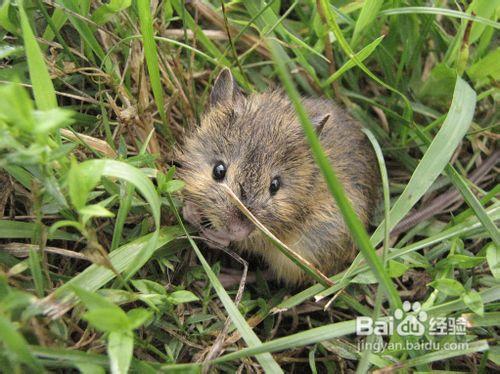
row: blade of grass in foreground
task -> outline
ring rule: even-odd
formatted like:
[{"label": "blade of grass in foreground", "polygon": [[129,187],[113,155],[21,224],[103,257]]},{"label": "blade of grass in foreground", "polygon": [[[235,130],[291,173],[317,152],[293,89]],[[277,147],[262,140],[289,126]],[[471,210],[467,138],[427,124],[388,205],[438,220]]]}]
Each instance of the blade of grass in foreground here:
[{"label": "blade of grass in foreground", "polygon": [[140,24],[140,27],[143,39],[144,53],[148,69],[150,81],[157,108],[160,114],[164,127],[164,129],[170,140],[171,138],[170,129],[168,124],[168,120],[165,112],[163,91],[160,77],[159,62],[158,64],[159,57],[157,51],[157,47],[153,35],[153,25],[149,0],[137,0],[137,6]]},{"label": "blade of grass in foreground", "polygon": [[[382,256],[382,260],[384,267],[386,266],[387,256],[389,249],[389,231],[388,222],[390,207],[390,197],[389,180],[386,166],[383,154],[381,148],[374,135],[366,128],[363,130],[371,143],[377,158],[382,183],[384,207],[384,216],[386,223],[384,229],[384,239]],[[376,335],[372,334],[367,339],[367,345],[369,348],[362,353],[356,370],[357,373],[364,373],[368,372],[371,356],[372,358],[373,343],[376,339]],[[377,288],[372,320],[377,321],[380,315],[383,294],[381,288]]]},{"label": "blade of grass in foreground", "polygon": [[[456,148],[466,133],[470,125],[474,112],[476,104],[476,95],[473,89],[463,80],[459,77],[457,77],[452,103],[447,116],[443,124],[438,132],[412,175],[410,180],[402,193],[394,204],[390,212],[389,226],[391,230],[410,210],[416,203],[427,191],[435,180],[443,171],[445,167],[451,158]],[[374,245],[379,244],[383,237],[383,227],[384,223],[383,221],[372,236],[371,241]]]},{"label": "blade of grass in foreground", "polygon": [[224,362],[254,355],[264,352],[272,352],[299,347],[352,334],[356,331],[356,321],[353,320],[324,325],[324,326],[314,328],[298,333],[284,337],[275,339],[271,341],[264,343],[257,347],[253,347],[245,348],[236,352],[227,354],[218,358],[213,361],[215,363]]},{"label": "blade of grass in foreground", "polygon": [[398,307],[402,304],[398,293],[394,285],[384,269],[382,264],[376,253],[374,248],[363,225],[357,216],[346,196],[343,188],[330,164],[307,114],[301,102],[300,96],[296,89],[288,72],[285,63],[286,59],[281,55],[282,49],[276,47],[276,41],[268,39],[267,43],[272,54],[278,74],[291,101],[299,118],[316,161],[321,171],[324,176],[329,189],[335,199],[354,240],[386,294],[392,307]]},{"label": "blade of grass in foreground", "polygon": [[[194,241],[191,237],[186,229],[170,195],[171,194],[167,194],[168,201],[181,227],[188,239],[191,245],[204,269],[208,277],[210,282],[228,313],[231,320],[249,347],[254,348],[258,348],[262,346],[261,341],[248,324],[245,319],[241,314],[236,306],[231,299],[199,249]],[[263,353],[265,350],[255,355],[256,358],[266,372],[273,373],[281,373],[283,372],[270,353]]]},{"label": "blade of grass in foreground", "polygon": [[57,107],[57,101],[55,91],[49,74],[43,58],[43,55],[32,31],[26,14],[23,5],[22,1],[18,3],[19,9],[20,19],[23,36],[31,83],[33,88],[33,92],[38,109],[43,110],[49,110]]}]

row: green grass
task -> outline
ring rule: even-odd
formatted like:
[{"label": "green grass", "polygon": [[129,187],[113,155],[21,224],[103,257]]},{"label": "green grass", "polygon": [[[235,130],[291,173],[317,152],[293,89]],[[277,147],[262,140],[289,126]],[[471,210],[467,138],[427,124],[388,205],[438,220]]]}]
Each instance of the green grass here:
[{"label": "green grass", "polygon": [[[500,207],[497,169],[499,117],[495,105],[499,98],[498,35],[499,0],[443,1],[430,8],[426,1],[280,1],[210,1],[71,1],[23,1],[2,1],[0,15],[0,367],[7,372],[79,371],[84,372],[201,372],[203,365],[211,365],[214,372],[261,372],[418,371],[491,372],[500,369],[500,351],[497,347],[500,309]],[[196,245],[196,237],[179,219],[181,181],[174,179],[173,145],[202,115],[213,79],[223,67],[229,67],[245,91],[262,91],[274,83],[283,86],[294,105],[317,162],[359,248],[359,255],[348,269],[326,280],[295,258],[317,281],[300,288],[287,288],[262,276],[260,259],[246,257],[254,282],[242,279],[239,286],[224,286],[218,275],[236,270],[237,282],[247,272],[230,256]],[[349,203],[298,99],[303,94],[335,98],[363,123],[379,159],[385,199],[378,218],[368,230],[364,229]],[[356,336],[356,316],[367,316],[387,320],[406,300],[419,302],[429,318],[467,318],[466,335],[451,336],[390,334],[384,341],[414,348],[358,349],[361,341],[377,342],[377,337]],[[446,349],[445,343],[462,343],[454,349]],[[414,343],[433,343],[418,350]],[[284,253],[289,250],[270,238]],[[75,251],[83,258],[66,255]]]}]

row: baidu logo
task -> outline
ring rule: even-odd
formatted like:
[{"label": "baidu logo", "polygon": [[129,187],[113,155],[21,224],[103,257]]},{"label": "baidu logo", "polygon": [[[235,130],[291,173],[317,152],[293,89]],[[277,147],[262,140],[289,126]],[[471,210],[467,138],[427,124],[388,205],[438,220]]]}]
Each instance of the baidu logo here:
[{"label": "baidu logo", "polygon": [[422,308],[419,301],[412,303],[405,301],[402,307],[395,310],[394,315],[378,319],[374,321],[371,317],[364,316],[356,318],[356,334],[362,336],[373,335],[384,336],[388,336],[396,333],[401,336],[415,336],[419,337],[424,335],[426,331],[426,327],[425,322],[429,322],[427,331],[431,335],[465,335],[467,323],[465,319],[461,317],[457,318],[433,317],[429,318],[428,314]]},{"label": "baidu logo", "polygon": [[[396,309],[394,315],[394,319],[398,321],[396,329],[397,333],[401,336],[423,336],[425,332],[425,327],[423,323],[427,320],[427,313],[421,309],[421,304],[418,302],[413,303],[413,305],[408,301],[403,302],[403,309]],[[412,311],[416,314],[406,314]]]}]

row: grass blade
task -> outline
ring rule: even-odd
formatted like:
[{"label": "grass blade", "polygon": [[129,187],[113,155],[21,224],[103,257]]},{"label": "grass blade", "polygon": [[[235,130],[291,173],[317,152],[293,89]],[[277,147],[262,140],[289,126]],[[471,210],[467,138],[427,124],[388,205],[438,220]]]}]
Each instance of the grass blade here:
[{"label": "grass blade", "polygon": [[352,47],[356,46],[362,32],[365,32],[374,21],[376,18],[381,7],[383,3],[383,0],[373,0],[369,1],[365,1],[355,25],[352,38],[351,45]]},{"label": "grass blade", "polygon": [[284,350],[290,348],[295,348],[347,335],[352,334],[356,331],[356,320],[350,320],[314,328],[295,334],[280,338],[264,343],[257,347],[250,347],[220,357],[212,362],[216,363],[228,361],[250,356],[266,352],[272,352]]},{"label": "grass blade", "polygon": [[358,59],[359,61],[363,61],[370,56],[380,43],[383,40],[384,36],[380,36],[380,37],[361,49],[360,51],[355,54],[355,57],[351,58],[345,63],[334,73],[324,81],[321,85],[322,89],[330,85],[335,81],[341,77],[345,72],[351,69],[356,66],[356,61],[355,63],[354,58]]},{"label": "grass blade", "polygon": [[115,250],[120,244],[122,238],[123,226],[124,228],[126,218],[131,207],[132,199],[134,188],[132,184],[126,183],[122,188],[121,193],[125,194],[119,199],[121,200],[119,209],[116,218],[115,228],[114,228],[111,246],[110,251]]},{"label": "grass blade", "polygon": [[44,61],[43,55],[39,46],[31,29],[28,18],[24,9],[22,0],[18,5],[19,7],[20,20],[23,36],[26,55],[35,101],[39,110],[49,110],[57,107],[57,101],[54,88],[48,71]]},{"label": "grass blade", "polygon": [[[29,222],[25,222],[4,220],[0,220],[0,238],[5,239],[12,239],[31,238],[37,226],[37,224]],[[74,241],[78,240],[78,236],[73,234],[67,233],[60,230],[56,230],[56,231],[48,235],[48,239],[59,240],[65,240]]]},{"label": "grass blade", "polygon": [[[394,204],[390,212],[389,226],[391,230],[410,210],[429,188],[435,180],[442,172],[449,161],[453,153],[467,131],[470,125],[474,112],[476,104],[476,94],[465,81],[457,77],[452,103],[447,116],[443,124],[412,175],[411,179],[398,199]],[[383,239],[383,227],[384,223],[383,221],[372,236],[371,241],[375,246]]]},{"label": "grass blade", "polygon": [[170,129],[168,125],[168,120],[165,112],[163,91],[160,77],[160,73],[158,59],[159,61],[156,44],[154,38],[154,34],[151,13],[151,6],[149,0],[137,0],[137,6],[144,48],[144,53],[148,69],[151,86],[158,111],[163,122],[165,131],[171,139]]},{"label": "grass blade", "polygon": [[109,334],[107,351],[110,358],[111,366],[111,372],[114,374],[124,374],[128,372],[130,365],[133,353],[133,344],[134,338],[130,332],[118,332],[114,331]]}]

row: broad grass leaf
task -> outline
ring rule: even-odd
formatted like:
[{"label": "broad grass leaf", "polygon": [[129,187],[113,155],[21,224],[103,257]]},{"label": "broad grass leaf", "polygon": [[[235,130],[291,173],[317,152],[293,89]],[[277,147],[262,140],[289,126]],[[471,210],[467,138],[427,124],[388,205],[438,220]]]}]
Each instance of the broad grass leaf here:
[{"label": "broad grass leaf", "polygon": [[438,279],[428,284],[443,293],[449,296],[461,296],[465,291],[464,286],[459,282],[453,279]]},{"label": "broad grass leaf", "polygon": [[121,310],[118,306],[111,302],[106,298],[94,292],[90,292],[83,288],[76,286],[72,286],[71,288],[86,307],[87,309],[91,311],[95,309],[113,309],[118,312]]},{"label": "broad grass leaf", "polygon": [[[474,91],[465,81],[458,77],[456,80],[452,103],[447,116],[444,122],[413,173],[411,178],[404,190],[392,207],[390,213],[390,222],[389,227],[392,229],[410,210],[416,203],[427,191],[435,180],[442,172],[452,156],[456,148],[469,128],[474,112],[476,104],[476,95]],[[374,245],[378,244],[383,239],[384,231],[384,222],[382,222],[372,236],[371,241]]]},{"label": "broad grass leaf", "polygon": [[483,58],[477,61],[473,64],[466,70],[467,74],[478,87],[482,87],[486,84],[500,80],[500,64],[498,63],[500,59],[500,47],[497,47]]},{"label": "broad grass leaf", "polygon": [[446,105],[452,97],[453,88],[456,83],[457,76],[455,70],[443,63],[437,65],[432,69],[430,74],[426,81],[421,84],[419,88],[417,88],[417,95],[424,103],[438,103],[444,105]]},{"label": "broad grass leaf", "polygon": [[173,292],[167,297],[169,301],[176,305],[184,303],[186,303],[199,300],[199,298],[191,292],[186,290],[178,290],[180,291],[175,291]]},{"label": "broad grass leaf", "polygon": [[83,318],[87,321],[94,327],[99,330],[103,332],[127,332],[131,330],[131,325],[126,313],[122,310],[116,306],[112,308],[94,308],[90,310],[83,315]]},{"label": "broad grass leaf", "polygon": [[[11,56],[16,57],[18,57],[22,55],[24,51],[24,48],[19,46],[3,45],[4,46],[0,46],[0,60],[5,59]],[[1,19],[1,14],[0,17]]]},{"label": "broad grass leaf", "polygon": [[409,268],[408,266],[403,263],[397,261],[391,260],[389,260],[387,264],[387,269],[389,274],[392,278],[396,278],[402,276]]},{"label": "broad grass leaf", "polygon": [[35,126],[35,122],[32,115],[33,111],[33,104],[26,90],[20,86],[13,83],[0,86],[0,118],[12,126],[29,133],[33,132]]},{"label": "broad grass leaf", "polygon": [[373,284],[377,283],[377,280],[372,271],[367,271],[359,274],[352,278],[351,282],[353,283],[360,284]]},{"label": "broad grass leaf", "polygon": [[485,315],[484,314],[484,306],[483,301],[479,293],[473,290],[471,290],[464,294],[462,298],[465,304],[475,313],[481,316]]},{"label": "broad grass leaf", "polygon": [[80,173],[95,180],[96,176],[91,176],[93,174],[122,179],[134,185],[137,189],[148,202],[153,215],[156,227],[159,228],[160,218],[160,212],[161,202],[158,194],[155,189],[154,185],[142,171],[124,162],[107,159],[96,159],[86,161],[80,164]]},{"label": "broad grass leaf", "polygon": [[491,346],[489,352],[488,359],[497,365],[500,366],[500,346]]},{"label": "broad grass leaf", "polygon": [[[472,14],[486,18],[490,18],[499,12],[495,12],[500,6],[500,0],[473,0],[466,12],[474,13]],[[479,23],[474,22],[471,29],[470,33],[469,42],[471,44],[476,42],[482,34],[486,27],[486,25]]]},{"label": "broad grass leaf", "polygon": [[485,257],[461,255],[456,254],[449,256],[444,260],[439,263],[440,265],[442,262],[444,267],[450,265],[462,269],[472,268],[479,265],[485,261]]},{"label": "broad grass leaf", "polygon": [[73,206],[78,210],[82,209],[86,204],[89,194],[97,185],[103,173],[104,164],[100,163],[94,163],[93,167],[87,167],[88,164],[82,163],[78,164],[73,160],[67,177],[69,194]]},{"label": "broad grass leaf", "polygon": [[184,188],[185,184],[186,183],[181,180],[169,180],[165,185],[165,191],[169,193],[173,193],[178,191]]},{"label": "broad grass leaf", "polygon": [[151,311],[144,308],[137,308],[130,310],[127,314],[130,323],[130,327],[132,330],[138,328],[142,325],[152,316],[152,312]]},{"label": "broad grass leaf", "polygon": [[83,363],[79,362],[81,363],[75,363],[75,365],[80,372],[82,374],[104,374],[107,372],[101,366],[91,363]]},{"label": "broad grass leaf", "polygon": [[81,215],[85,215],[91,217],[114,217],[114,213],[110,211],[104,207],[98,204],[91,204],[93,205],[88,205],[83,207],[78,210]]},{"label": "broad grass leaf", "polygon": [[139,279],[141,280],[131,280],[132,285],[140,292],[144,294],[155,294],[166,295],[167,293],[165,287],[160,284],[156,282],[144,279]]},{"label": "broad grass leaf", "polygon": [[54,130],[67,126],[74,122],[73,119],[73,112],[68,110],[57,108],[47,110],[39,111],[34,111],[34,118],[37,124],[34,128],[34,133],[39,134],[48,134]]},{"label": "broad grass leaf", "polygon": [[12,22],[9,16],[9,12],[11,4],[11,0],[5,0],[0,6],[0,27],[4,28],[6,30],[14,35],[17,35],[19,30],[17,26],[13,23]]},{"label": "broad grass leaf", "polygon": [[128,373],[132,358],[134,341],[133,334],[130,332],[119,332],[111,332],[108,337],[107,350],[110,359],[111,373],[114,374],[124,374]]}]

